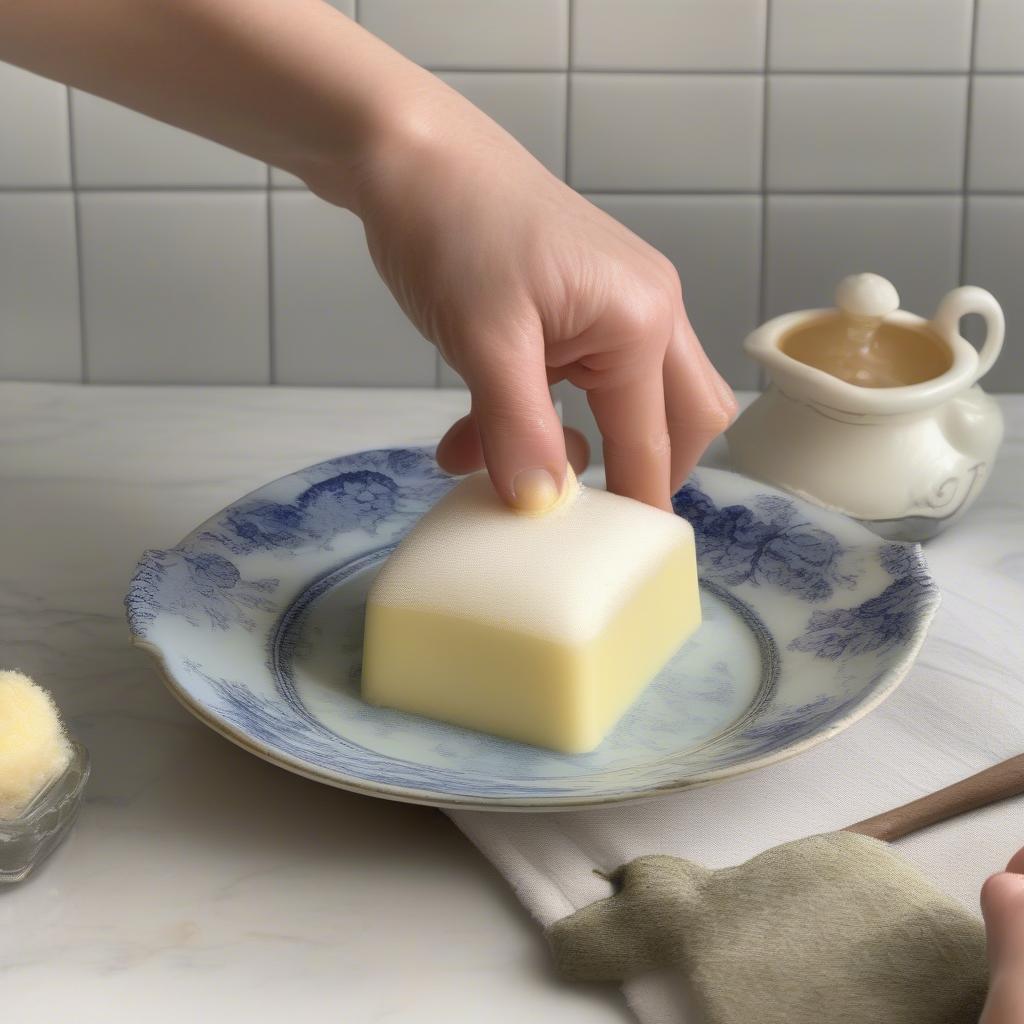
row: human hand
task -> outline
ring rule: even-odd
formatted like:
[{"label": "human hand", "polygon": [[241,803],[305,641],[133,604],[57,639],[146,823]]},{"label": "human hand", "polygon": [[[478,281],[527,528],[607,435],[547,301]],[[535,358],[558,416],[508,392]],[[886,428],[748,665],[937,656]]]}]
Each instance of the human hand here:
[{"label": "human hand", "polygon": [[[733,394],[708,361],[686,316],[678,275],[669,260],[553,176],[505,131],[440,82],[424,86],[401,112],[399,122],[359,168],[355,188],[349,180],[344,201],[362,217],[373,262],[408,316],[468,383],[473,411],[449,430],[438,448],[438,461],[450,472],[465,473],[486,465],[497,491],[512,505],[541,509],[557,499],[565,477],[566,445],[548,387],[563,378],[585,390],[602,434],[608,488],[664,509],[709,442],[727,426],[736,410]],[[585,441],[569,435],[569,456],[578,469],[586,461]],[[313,190],[333,200],[333,183],[309,179]]]},{"label": "human hand", "polygon": [[[686,316],[677,274],[667,259],[554,177],[506,132],[451,89],[320,0],[181,0],[173,4],[110,0],[84,5],[73,0],[36,0],[32,4],[0,3],[0,57],[128,106],[298,174],[316,193],[362,217],[372,256],[385,281],[411,319],[466,381],[472,394],[472,414],[454,425],[439,446],[438,459],[449,471],[466,472],[486,464],[498,492],[510,503],[540,508],[556,499],[565,476],[566,446],[547,385],[564,378],[585,390],[601,430],[609,489],[667,509],[670,495],[735,412],[734,397],[705,357]],[[585,459],[585,444],[571,435],[570,452],[577,466]]]},{"label": "human hand", "polygon": [[1024,1019],[1024,848],[1010,860],[1005,872],[998,873],[987,880],[981,891],[981,904],[986,927],[991,978],[988,998],[979,1024],[1020,1024]]}]

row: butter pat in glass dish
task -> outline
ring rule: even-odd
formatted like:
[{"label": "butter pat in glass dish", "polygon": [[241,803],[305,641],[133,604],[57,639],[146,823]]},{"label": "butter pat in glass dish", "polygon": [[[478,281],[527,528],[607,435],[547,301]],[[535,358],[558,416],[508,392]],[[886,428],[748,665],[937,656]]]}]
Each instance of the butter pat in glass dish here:
[{"label": "butter pat in glass dish", "polygon": [[89,761],[85,748],[67,736],[52,698],[44,689],[19,672],[0,671],[0,884],[21,881],[63,840],[77,817],[89,771]]},{"label": "butter pat in glass dish", "polygon": [[369,702],[567,753],[589,752],[599,745],[675,651],[699,626],[701,618],[693,529],[677,516],[601,490],[583,487],[571,476],[557,505],[542,514],[523,514],[505,507],[484,473],[462,481],[411,530],[382,568],[367,599],[361,695]]}]

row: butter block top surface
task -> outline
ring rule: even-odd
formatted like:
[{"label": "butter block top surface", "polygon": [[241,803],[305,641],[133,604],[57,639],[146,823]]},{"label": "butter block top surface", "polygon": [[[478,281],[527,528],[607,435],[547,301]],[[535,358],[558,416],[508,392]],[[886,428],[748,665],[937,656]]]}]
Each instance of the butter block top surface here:
[{"label": "butter block top surface", "polygon": [[473,620],[566,643],[584,643],[597,635],[637,588],[657,570],[671,551],[694,543],[691,525],[677,516],[632,500],[570,481],[569,492],[551,512],[526,516],[508,508],[499,498],[485,473],[476,474],[461,482],[414,526],[379,572],[368,600],[381,606],[414,608]]}]

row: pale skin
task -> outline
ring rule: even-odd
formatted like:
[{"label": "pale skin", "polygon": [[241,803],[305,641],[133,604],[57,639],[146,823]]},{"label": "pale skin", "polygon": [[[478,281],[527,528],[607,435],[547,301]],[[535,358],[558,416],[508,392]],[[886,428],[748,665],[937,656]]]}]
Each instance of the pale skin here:
[{"label": "pale skin", "polygon": [[[663,509],[706,447],[736,415],[734,396],[706,357],[688,320],[677,273],[665,257],[550,174],[507,133],[451,89],[318,0],[0,0],[0,58],[143,112],[294,173],[323,198],[360,216],[375,265],[405,312],[470,386],[473,411],[451,427],[438,448],[438,462],[455,474],[486,468],[499,494],[510,504],[539,510],[558,499],[569,460],[579,469],[586,461],[586,443],[572,431],[563,435],[547,388],[563,378],[585,390],[601,430],[609,488]],[[994,980],[983,1024],[1010,1024],[1024,1019],[1024,850],[982,891]]]},{"label": "pale skin", "polygon": [[[711,439],[723,430],[736,411],[732,393],[708,361],[688,321],[677,272],[665,257],[554,177],[506,132],[451,89],[319,0],[0,0],[0,58],[124,104],[293,172],[321,197],[351,210],[363,220],[373,261],[404,311],[469,385],[473,411],[441,440],[437,459],[458,474],[486,466],[499,494],[511,504],[540,509],[557,499],[566,476],[567,446],[547,386],[564,378],[585,389],[602,432],[608,485],[618,492],[663,508]],[[587,457],[581,437],[569,436],[569,454],[579,466]]]},{"label": "pale skin", "polygon": [[1011,858],[1006,871],[991,876],[984,885],[981,894],[981,903],[986,926],[991,977],[989,995],[979,1024],[1018,1024],[1024,1020],[1024,847]]}]

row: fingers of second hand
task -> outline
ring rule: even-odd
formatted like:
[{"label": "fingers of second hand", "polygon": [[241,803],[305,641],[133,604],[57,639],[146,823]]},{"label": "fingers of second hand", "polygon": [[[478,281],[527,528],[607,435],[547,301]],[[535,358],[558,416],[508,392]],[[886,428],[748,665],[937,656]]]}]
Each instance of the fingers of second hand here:
[{"label": "fingers of second hand", "polygon": [[595,388],[588,392],[588,400],[603,437],[606,477],[609,490],[640,500],[659,508],[670,510],[669,487],[671,449],[666,418],[664,387],[660,365],[652,361],[651,369],[622,384]]}]

